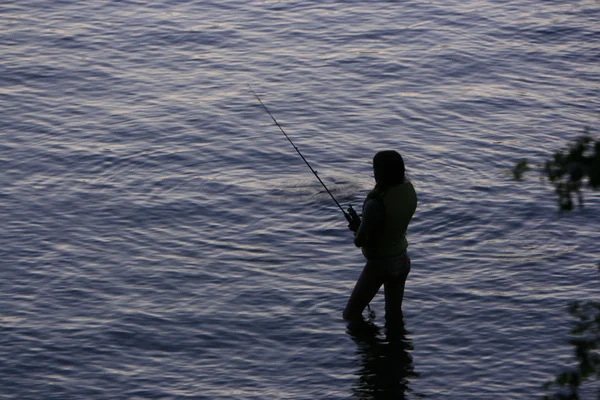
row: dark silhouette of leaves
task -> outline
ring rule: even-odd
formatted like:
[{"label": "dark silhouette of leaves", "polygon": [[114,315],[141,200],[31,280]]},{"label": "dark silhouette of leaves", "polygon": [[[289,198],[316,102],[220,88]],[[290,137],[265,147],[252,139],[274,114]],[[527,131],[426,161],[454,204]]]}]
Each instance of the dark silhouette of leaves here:
[{"label": "dark silhouette of leaves", "polygon": [[[569,342],[573,349],[575,359],[577,363],[575,367],[566,370],[557,375],[554,380],[546,382],[543,386],[546,391],[552,391],[552,394],[544,396],[544,400],[580,400],[579,389],[583,382],[593,380],[600,383],[600,301],[574,301],[569,304],[568,311],[574,321]],[[543,174],[554,187],[560,210],[569,211],[573,209],[573,197],[577,195],[577,202],[579,206],[583,206],[582,188],[586,187],[592,190],[600,190],[600,140],[592,139],[587,128],[585,134],[568,147],[565,151],[556,152],[551,159],[545,162],[543,168]],[[512,172],[515,180],[520,180],[529,169],[527,160],[518,160]],[[597,399],[600,400],[600,387],[597,387]]]}]

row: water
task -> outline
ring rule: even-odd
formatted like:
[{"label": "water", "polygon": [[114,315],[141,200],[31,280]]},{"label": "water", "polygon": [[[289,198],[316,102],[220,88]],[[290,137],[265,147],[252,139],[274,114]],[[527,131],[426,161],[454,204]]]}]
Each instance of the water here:
[{"label": "water", "polygon": [[[2,6],[0,73],[0,226],[0,399],[344,399],[353,398],[528,399],[542,395],[541,384],[572,362],[567,337],[570,322],[565,308],[570,299],[598,299],[600,288],[597,271],[600,215],[598,196],[588,195],[585,209],[559,216],[551,187],[540,183],[534,173],[523,183],[512,182],[507,172],[520,157],[539,162],[590,127],[598,129],[600,8],[597,2],[482,1],[408,2],[185,1],[143,2],[6,1]],[[389,342],[383,329],[375,339],[352,338],[340,316],[363,262],[337,208],[247,88],[250,82],[341,203],[359,205],[372,184],[370,161],[376,151],[393,147],[402,153],[421,202],[408,232],[413,267],[404,299],[406,333]],[[383,303],[380,295],[371,303],[382,328]]]}]

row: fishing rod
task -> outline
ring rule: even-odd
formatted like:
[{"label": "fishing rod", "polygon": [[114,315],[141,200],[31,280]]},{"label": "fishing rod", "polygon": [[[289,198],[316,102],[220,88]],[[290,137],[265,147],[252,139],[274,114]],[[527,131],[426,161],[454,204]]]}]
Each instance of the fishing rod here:
[{"label": "fishing rod", "polygon": [[[311,166],[302,154],[298,148],[289,137],[257,94],[248,83],[248,85],[250,90],[267,112],[274,122],[294,148],[308,167],[328,193],[342,212],[344,216],[350,224],[351,227],[354,222],[360,224],[360,218],[351,205],[349,207],[347,213],[326,186],[317,173]],[[375,318],[375,314],[372,310],[369,303],[367,304],[369,319],[371,323]]]},{"label": "fishing rod", "polygon": [[337,206],[338,206],[349,223],[353,223],[355,221],[360,221],[359,216],[353,208],[351,204],[346,212],[330,191],[321,179],[302,154],[298,148],[286,133],[260,98],[250,85],[251,84],[247,84],[250,90],[261,104],[272,119],[276,125],[291,144],[302,159],[324,188],[331,197]]}]

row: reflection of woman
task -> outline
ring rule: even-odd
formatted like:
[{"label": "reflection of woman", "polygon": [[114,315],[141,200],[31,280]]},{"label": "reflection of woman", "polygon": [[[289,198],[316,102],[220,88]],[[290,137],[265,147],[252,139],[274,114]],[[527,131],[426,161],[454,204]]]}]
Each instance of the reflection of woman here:
[{"label": "reflection of woman", "polygon": [[410,260],[407,253],[406,231],[417,205],[417,198],[412,183],[406,178],[404,162],[400,154],[392,150],[377,152],[373,160],[374,175],[376,183],[375,187],[367,196],[363,206],[362,223],[350,224],[349,228],[355,232],[354,244],[360,248],[367,261],[343,313],[344,320],[362,319],[362,312],[376,294],[382,284],[384,285],[386,320],[402,316],[401,309],[406,279],[410,270]]},{"label": "reflection of woman", "polygon": [[[415,370],[409,352],[412,348],[412,344],[407,337],[407,333],[401,320],[395,322],[396,326],[393,331],[388,330],[385,339],[380,339],[372,329],[369,333],[364,327],[355,332],[351,327],[348,332],[352,339],[356,342],[359,365],[359,369],[356,375],[358,379],[352,389],[355,397],[362,400],[389,399],[405,399],[406,393],[412,391],[409,387],[409,379],[420,376]],[[359,326],[354,324],[354,328]]]}]

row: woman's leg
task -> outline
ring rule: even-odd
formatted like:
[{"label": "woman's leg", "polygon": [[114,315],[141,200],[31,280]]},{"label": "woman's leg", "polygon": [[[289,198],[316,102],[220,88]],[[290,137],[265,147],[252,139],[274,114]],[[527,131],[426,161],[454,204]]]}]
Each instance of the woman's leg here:
[{"label": "woman's leg", "polygon": [[393,266],[399,274],[394,273],[395,277],[388,279],[384,282],[385,305],[386,315],[386,320],[390,321],[398,319],[402,319],[402,305],[406,279],[410,271],[411,262],[407,255],[406,257],[399,261],[402,264]]},{"label": "woman's leg", "polygon": [[383,282],[383,276],[378,268],[372,263],[367,262],[354,288],[343,313],[343,318],[346,320],[362,319],[362,313],[364,309],[374,297],[381,286]]}]

